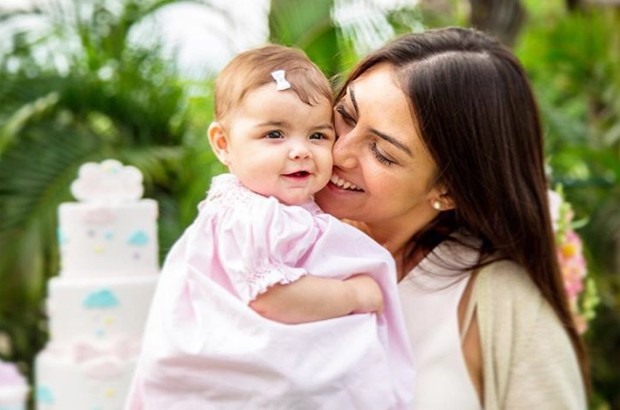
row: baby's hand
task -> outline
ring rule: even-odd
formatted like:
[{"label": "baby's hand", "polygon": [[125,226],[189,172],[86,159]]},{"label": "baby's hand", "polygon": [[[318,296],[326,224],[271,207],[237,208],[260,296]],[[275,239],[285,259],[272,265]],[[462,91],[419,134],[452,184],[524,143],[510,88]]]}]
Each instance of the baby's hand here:
[{"label": "baby's hand", "polygon": [[354,276],[344,281],[351,286],[354,293],[357,306],[352,313],[370,313],[375,312],[380,313],[383,308],[383,296],[380,288],[376,281],[369,276],[364,274]]}]

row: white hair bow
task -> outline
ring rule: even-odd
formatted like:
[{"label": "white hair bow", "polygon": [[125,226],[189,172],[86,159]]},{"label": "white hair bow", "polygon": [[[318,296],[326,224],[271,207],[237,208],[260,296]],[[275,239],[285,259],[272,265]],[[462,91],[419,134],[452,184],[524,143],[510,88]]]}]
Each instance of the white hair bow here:
[{"label": "white hair bow", "polygon": [[271,75],[276,82],[276,88],[278,91],[285,90],[291,88],[291,84],[286,80],[285,75],[285,70],[276,70],[271,73]]}]

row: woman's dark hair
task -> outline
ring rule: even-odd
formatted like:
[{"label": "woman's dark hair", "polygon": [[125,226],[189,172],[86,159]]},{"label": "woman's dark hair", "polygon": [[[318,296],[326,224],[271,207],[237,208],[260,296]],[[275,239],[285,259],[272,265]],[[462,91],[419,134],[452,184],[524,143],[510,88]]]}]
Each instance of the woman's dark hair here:
[{"label": "woman's dark hair", "polygon": [[445,189],[456,205],[456,209],[442,212],[428,227],[411,238],[406,258],[411,258],[420,251],[430,252],[439,242],[455,238],[450,234],[457,230],[466,232],[482,241],[480,262],[471,270],[498,259],[510,259],[523,266],[562,322],[574,346],[586,385],[589,379],[586,351],[571,315],[558,263],[548,203],[548,186],[545,172],[543,138],[538,108],[525,71],[513,53],[492,38],[474,29],[446,28],[401,36],[361,61],[347,80],[336,99],[342,98],[349,83],[377,64],[387,63],[394,67],[401,87],[410,100],[412,115],[422,139],[439,168],[436,182]]}]

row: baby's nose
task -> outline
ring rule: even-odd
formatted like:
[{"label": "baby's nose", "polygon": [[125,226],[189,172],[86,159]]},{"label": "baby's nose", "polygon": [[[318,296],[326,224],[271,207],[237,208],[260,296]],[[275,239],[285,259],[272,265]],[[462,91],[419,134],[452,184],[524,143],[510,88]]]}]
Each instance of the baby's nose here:
[{"label": "baby's nose", "polygon": [[305,144],[296,144],[291,147],[291,148],[289,152],[289,158],[294,160],[301,159],[307,159],[311,157],[310,151]]}]

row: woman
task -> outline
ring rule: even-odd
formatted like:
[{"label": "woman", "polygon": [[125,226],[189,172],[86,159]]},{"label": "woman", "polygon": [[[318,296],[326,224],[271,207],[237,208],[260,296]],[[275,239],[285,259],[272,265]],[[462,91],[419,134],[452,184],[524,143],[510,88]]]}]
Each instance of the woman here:
[{"label": "woman", "polygon": [[324,210],[336,216],[350,220],[391,251],[397,262],[400,293],[417,367],[416,409],[496,409],[515,408],[580,409],[586,407],[584,382],[587,378],[586,353],[570,315],[554,247],[554,239],[548,209],[542,133],[538,111],[526,74],[516,58],[496,41],[473,29],[450,28],[402,36],[361,61],[341,88],[335,108],[335,126],[338,139],[334,148],[334,169],[331,183],[315,197]]}]

